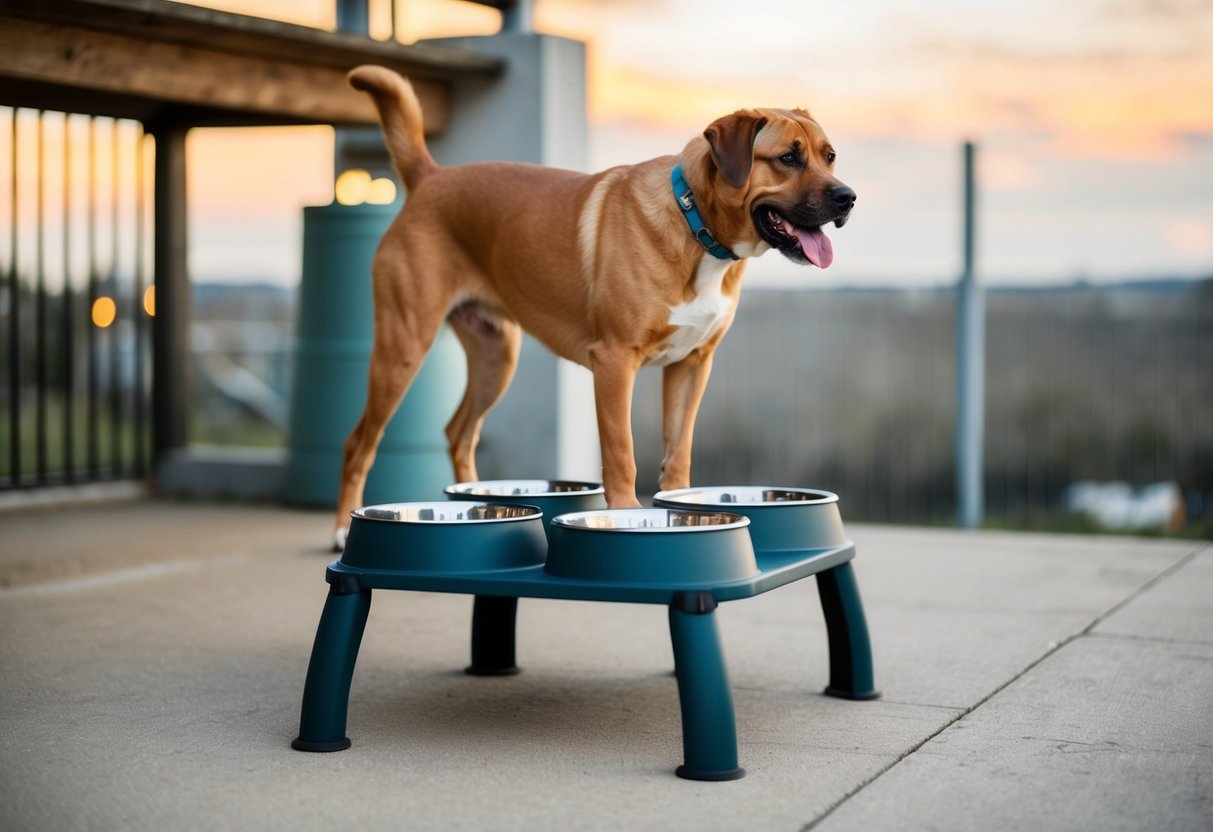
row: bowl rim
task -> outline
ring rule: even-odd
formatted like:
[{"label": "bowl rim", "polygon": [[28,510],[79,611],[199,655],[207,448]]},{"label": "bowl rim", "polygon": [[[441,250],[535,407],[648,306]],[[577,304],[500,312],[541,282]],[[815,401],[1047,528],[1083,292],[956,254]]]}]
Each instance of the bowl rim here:
[{"label": "bowl rim", "polygon": [[[750,519],[743,515],[721,511],[702,511],[691,509],[658,507],[652,508],[607,509],[580,511],[561,514],[552,518],[550,525],[579,532],[620,533],[646,534],[653,533],[698,533],[736,529],[743,529],[750,525]],[[687,514],[702,514],[723,515],[733,518],[725,523],[710,525],[686,526],[656,526],[607,528],[578,524],[576,520],[591,515],[636,514],[643,513],[668,515],[671,511]]]},{"label": "bowl rim", "polygon": [[[490,501],[466,501],[447,500],[443,501],[430,501],[385,503],[362,506],[352,511],[350,515],[352,519],[365,522],[425,526],[437,526],[441,525],[462,526],[495,523],[522,522],[542,519],[543,514],[542,509],[536,506],[514,503],[498,503]],[[463,507],[467,509],[486,506],[507,508],[514,512],[523,509],[529,510],[525,514],[518,516],[472,519],[437,519],[427,520],[404,517],[393,518],[368,516],[364,513],[375,508],[386,511],[407,508],[421,510],[426,509],[447,512]]]},{"label": "bowl rim", "polygon": [[[505,479],[472,481],[456,483],[448,486],[444,489],[444,494],[455,496],[498,498],[521,498],[534,497],[538,498],[557,497],[592,496],[606,493],[603,484],[594,482],[569,479],[537,479]],[[483,493],[476,493],[472,489],[490,489],[494,486],[503,486],[512,485],[517,487],[545,485],[545,490],[514,494],[494,493],[488,490]],[[554,484],[580,487],[573,490],[550,490]]]},{"label": "bowl rim", "polygon": [[[795,486],[747,485],[724,485],[720,486],[696,486],[657,492],[652,498],[655,504],[658,500],[676,504],[679,508],[744,509],[786,509],[795,507],[820,506],[839,502],[839,497],[836,493],[820,489]],[[710,501],[704,500],[694,502],[684,501],[687,497],[708,492],[727,492],[729,491],[773,491],[812,495],[810,499],[754,502],[738,502],[714,500]]]}]

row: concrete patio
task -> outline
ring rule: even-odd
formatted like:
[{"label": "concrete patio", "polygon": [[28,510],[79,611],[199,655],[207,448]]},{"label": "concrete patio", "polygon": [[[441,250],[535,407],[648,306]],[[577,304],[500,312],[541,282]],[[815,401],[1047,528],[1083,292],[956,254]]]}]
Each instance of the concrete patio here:
[{"label": "concrete patio", "polygon": [[1213,548],[1183,541],[979,533],[856,525],[857,569],[874,643],[879,701],[850,703],[821,696],[828,672],[825,632],[816,592],[807,580],[718,612],[734,690],[744,780],[715,784],[679,780],[672,773],[681,756],[678,704],[664,607],[524,600],[519,607],[517,677],[467,677],[470,597],[377,591],[350,695],[349,751],[312,755],[291,750],[311,643],[326,591],[328,513],[138,500],[73,509],[39,508],[0,512],[0,728],[0,828],[5,830],[348,829],[1193,830],[1213,829]]}]

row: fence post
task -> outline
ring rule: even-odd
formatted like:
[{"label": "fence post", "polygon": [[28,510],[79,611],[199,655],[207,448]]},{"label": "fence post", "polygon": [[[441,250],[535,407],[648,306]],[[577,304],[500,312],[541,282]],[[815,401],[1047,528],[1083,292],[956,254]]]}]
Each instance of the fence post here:
[{"label": "fence post", "polygon": [[963,145],[964,176],[963,270],[958,289],[956,349],[957,357],[956,430],[956,460],[957,522],[959,527],[971,529],[981,526],[983,511],[983,479],[985,320],[984,292],[975,275],[975,144],[970,141]]}]

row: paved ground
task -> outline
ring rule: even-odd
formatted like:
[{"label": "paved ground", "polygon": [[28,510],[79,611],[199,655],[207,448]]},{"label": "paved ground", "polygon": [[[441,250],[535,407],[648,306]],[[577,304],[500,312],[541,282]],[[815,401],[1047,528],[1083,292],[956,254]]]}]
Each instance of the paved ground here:
[{"label": "paved ground", "polygon": [[519,609],[519,676],[490,679],[465,676],[470,599],[462,596],[377,592],[355,675],[348,722],[353,748],[333,755],[291,751],[312,637],[325,594],[327,514],[154,502],[0,513],[0,830],[456,829],[1067,830],[1206,830],[1213,827],[1213,548],[1187,542],[1000,534],[857,526],[850,528],[875,648],[880,701],[853,704],[820,696],[828,674],[825,635],[816,593],[808,581],[719,610],[735,695],[744,780],[717,784],[686,782],[671,774],[680,757],[679,715],[664,608],[524,600]]}]

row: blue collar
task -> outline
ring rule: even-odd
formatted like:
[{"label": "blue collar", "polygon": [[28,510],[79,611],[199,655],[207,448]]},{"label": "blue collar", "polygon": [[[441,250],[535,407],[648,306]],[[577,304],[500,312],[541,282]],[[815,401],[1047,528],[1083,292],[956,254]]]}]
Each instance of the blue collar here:
[{"label": "blue collar", "polygon": [[683,174],[681,165],[675,165],[671,175],[671,184],[679,207],[693,235],[709,254],[721,260],[740,259],[714,238],[707,228],[695,205],[693,193]]}]

